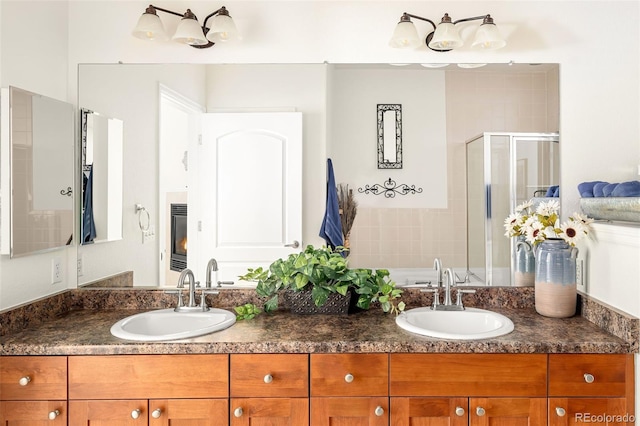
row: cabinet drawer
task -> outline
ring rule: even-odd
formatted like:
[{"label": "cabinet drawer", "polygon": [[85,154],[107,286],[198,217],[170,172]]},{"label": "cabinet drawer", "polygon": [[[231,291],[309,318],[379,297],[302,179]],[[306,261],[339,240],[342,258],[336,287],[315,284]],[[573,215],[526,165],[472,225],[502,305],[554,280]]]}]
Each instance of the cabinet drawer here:
[{"label": "cabinet drawer", "polygon": [[388,396],[388,354],[311,354],[311,396]]},{"label": "cabinet drawer", "polygon": [[0,360],[0,400],[67,400],[67,357],[61,356],[2,356]]},{"label": "cabinet drawer", "polygon": [[3,425],[34,425],[67,426],[67,401],[0,401],[0,423]]},{"label": "cabinet drawer", "polygon": [[309,369],[309,359],[307,354],[232,354],[230,366],[231,397],[308,397]]},{"label": "cabinet drawer", "polygon": [[547,387],[547,355],[543,354],[390,354],[390,396],[513,396],[546,397]]},{"label": "cabinet drawer", "polygon": [[125,399],[148,398],[212,398],[228,396],[228,377],[229,369],[228,354],[215,354],[211,355],[132,355],[110,356],[69,356],[69,399]]},{"label": "cabinet drawer", "polygon": [[627,367],[633,372],[633,360],[630,355],[622,354],[550,354],[549,359],[549,396],[625,396]]}]

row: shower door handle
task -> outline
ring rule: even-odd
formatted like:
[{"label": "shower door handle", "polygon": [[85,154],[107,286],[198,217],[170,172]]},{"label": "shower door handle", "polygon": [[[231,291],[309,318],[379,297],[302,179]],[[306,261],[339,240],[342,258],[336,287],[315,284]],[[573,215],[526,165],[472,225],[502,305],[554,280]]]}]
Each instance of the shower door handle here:
[{"label": "shower door handle", "polygon": [[296,249],[300,247],[300,243],[296,240],[294,240],[293,243],[283,245],[286,247],[291,247],[295,249]]}]

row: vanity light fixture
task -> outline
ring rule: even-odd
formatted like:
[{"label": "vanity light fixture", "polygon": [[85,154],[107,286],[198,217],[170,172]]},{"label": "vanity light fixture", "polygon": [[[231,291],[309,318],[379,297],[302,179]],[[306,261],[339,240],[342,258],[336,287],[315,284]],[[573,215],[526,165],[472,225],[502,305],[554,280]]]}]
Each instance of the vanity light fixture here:
[{"label": "vanity light fixture", "polygon": [[[146,40],[165,40],[169,38],[157,13],[159,11],[182,17],[174,35],[171,39],[179,43],[186,44],[198,49],[209,48],[217,42],[222,42],[240,39],[239,34],[233,21],[227,10],[224,6],[206,16],[201,27],[198,21],[196,15],[189,9],[183,14],[155,6],[149,5],[138,21],[132,33],[134,37]],[[212,17],[210,27],[207,26],[207,22]]]},{"label": "vanity light fixture", "polygon": [[399,21],[389,42],[390,47],[398,48],[417,47],[421,45],[422,41],[414,24],[410,19],[413,18],[431,23],[433,31],[428,34],[425,41],[428,48],[438,52],[446,52],[461,47],[464,43],[455,24],[477,20],[482,20],[482,23],[476,32],[472,47],[488,50],[493,50],[501,48],[505,46],[506,42],[500,34],[492,18],[489,14],[485,15],[461,19],[453,21],[446,12],[440,22],[437,26],[432,20],[404,12]]}]

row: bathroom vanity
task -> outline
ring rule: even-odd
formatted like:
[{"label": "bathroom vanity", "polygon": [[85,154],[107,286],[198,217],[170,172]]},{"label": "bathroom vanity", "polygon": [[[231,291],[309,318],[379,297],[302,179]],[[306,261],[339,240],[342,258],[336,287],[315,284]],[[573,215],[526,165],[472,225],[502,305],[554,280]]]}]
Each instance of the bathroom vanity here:
[{"label": "bathroom vanity", "polygon": [[[108,331],[112,323],[133,313],[133,309],[73,309],[60,318],[5,335],[0,346],[0,420],[3,424],[118,425],[248,425],[252,424],[289,425],[394,425],[427,424],[478,425],[499,424],[568,425],[585,416],[607,415],[618,421],[609,424],[633,424],[634,406],[634,343],[617,337],[581,316],[561,320],[542,317],[529,307],[516,307],[502,299],[503,307],[491,307],[514,321],[515,331],[497,338],[478,340],[443,340],[414,335],[398,328],[393,317],[374,310],[346,316],[296,316],[283,311],[234,324],[231,328],[196,338],[167,342],[133,342],[114,338]],[[607,322],[631,325],[622,335],[635,336],[637,319],[608,317]],[[97,302],[87,300],[100,292],[76,291],[74,298],[85,298],[86,307]],[[582,310],[588,312],[594,308],[584,301]]]}]

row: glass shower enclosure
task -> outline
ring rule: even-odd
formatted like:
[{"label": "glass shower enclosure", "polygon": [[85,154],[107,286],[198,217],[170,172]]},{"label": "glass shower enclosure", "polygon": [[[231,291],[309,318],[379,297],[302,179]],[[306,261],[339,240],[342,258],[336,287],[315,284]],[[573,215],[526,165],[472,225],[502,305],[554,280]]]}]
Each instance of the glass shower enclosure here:
[{"label": "glass shower enclosure", "polygon": [[559,133],[523,133],[487,132],[466,141],[467,203],[467,270],[490,286],[503,286],[514,285],[515,238],[505,238],[504,221],[517,205],[525,201],[545,196],[549,187],[559,185]]}]

